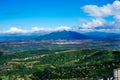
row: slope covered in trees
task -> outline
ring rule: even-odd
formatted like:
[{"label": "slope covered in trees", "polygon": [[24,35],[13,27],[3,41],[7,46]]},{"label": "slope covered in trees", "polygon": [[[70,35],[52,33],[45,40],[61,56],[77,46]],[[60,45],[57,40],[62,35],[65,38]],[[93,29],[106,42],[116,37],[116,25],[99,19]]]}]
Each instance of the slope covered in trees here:
[{"label": "slope covered in trees", "polygon": [[[29,51],[13,54],[9,55],[5,54],[1,56],[0,57],[1,65],[5,67],[0,68],[2,73],[0,74],[3,75],[32,75],[29,77],[33,80],[38,80],[53,79],[73,79],[75,78],[91,80],[93,78],[101,77],[105,78],[109,76],[112,76],[113,69],[118,68],[120,67],[120,51],[101,50],[89,49],[84,49],[80,50],[45,50]],[[37,76],[37,79],[36,78]]]}]

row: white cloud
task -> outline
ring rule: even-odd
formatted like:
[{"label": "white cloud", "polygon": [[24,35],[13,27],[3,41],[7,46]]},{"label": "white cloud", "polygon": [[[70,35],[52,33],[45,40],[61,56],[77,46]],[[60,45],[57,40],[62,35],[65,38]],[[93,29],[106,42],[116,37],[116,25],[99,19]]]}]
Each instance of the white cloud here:
[{"label": "white cloud", "polygon": [[45,28],[33,27],[31,31],[32,32],[39,31],[43,31],[50,32],[57,31],[68,30],[72,30],[72,28],[67,26],[58,26],[60,27],[52,28]]},{"label": "white cloud", "polygon": [[112,5],[108,4],[105,6],[99,7],[96,5],[87,5],[83,7],[83,10],[89,14],[91,16],[98,16],[96,17],[107,16],[112,15],[111,6]]},{"label": "white cloud", "polygon": [[[90,21],[85,22],[85,23],[83,22],[80,28],[81,30],[85,31],[85,30],[89,32],[89,31],[93,31],[108,32],[120,32],[120,2],[119,0],[115,0],[112,4],[107,4],[102,6],[92,5],[86,5],[81,8],[84,10],[87,14],[88,12],[88,15],[93,17],[95,18]],[[104,18],[107,17],[113,17],[114,19],[113,21],[109,21],[106,19]]]},{"label": "white cloud", "polygon": [[2,31],[0,31],[0,34],[10,34],[19,33],[23,34],[32,33],[39,32],[43,32],[47,33],[57,31],[68,30],[72,30],[72,28],[67,26],[58,26],[60,27],[52,28],[46,28],[36,27],[32,27],[32,28],[28,30],[29,29],[22,29],[15,27],[11,27],[10,29]]},{"label": "white cloud", "polygon": [[118,16],[120,13],[120,1],[117,0],[112,3],[114,4],[109,4],[101,6],[93,5],[87,5],[82,8],[83,10],[91,16],[101,17],[108,16]]},{"label": "white cloud", "polygon": [[10,34],[15,33],[27,33],[27,30],[20,29],[16,27],[12,27],[8,30],[2,31],[0,31],[0,33],[12,33]]},{"label": "white cloud", "polygon": [[80,30],[79,28],[79,32],[84,32],[82,33],[89,32],[102,32],[115,33],[120,33],[120,29],[103,29],[105,28],[101,29],[85,29],[81,28]]},{"label": "white cloud", "polygon": [[55,31],[60,31],[65,30],[69,31],[67,30],[72,30],[72,28],[67,26],[62,26],[55,28]]},{"label": "white cloud", "polygon": [[91,20],[93,21],[89,21],[87,22],[82,24],[81,28],[88,29],[99,27],[103,26],[104,24],[105,26],[106,21],[104,19],[100,18],[96,18],[96,19]]}]

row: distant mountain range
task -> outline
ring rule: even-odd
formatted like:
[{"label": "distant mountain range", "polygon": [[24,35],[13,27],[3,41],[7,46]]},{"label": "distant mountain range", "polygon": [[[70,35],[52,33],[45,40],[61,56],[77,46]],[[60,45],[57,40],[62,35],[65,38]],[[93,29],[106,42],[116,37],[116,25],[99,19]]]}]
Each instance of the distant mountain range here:
[{"label": "distant mountain range", "polygon": [[15,34],[1,34],[0,37],[0,41],[8,41],[21,40],[27,40],[32,39],[38,36],[32,35],[27,35]]},{"label": "distant mountain range", "polygon": [[113,33],[101,32],[88,32],[84,34],[92,37],[102,37],[100,38],[112,37],[112,38],[115,37],[115,38],[120,37],[120,34],[118,33]]},{"label": "distant mountain range", "polygon": [[53,32],[49,34],[38,37],[37,39],[44,40],[73,40],[86,39],[90,39],[90,37],[86,35],[76,32],[72,31],[56,31],[58,32]]},{"label": "distant mountain range", "polygon": [[115,33],[111,33],[99,32],[95,32],[81,33],[73,31],[67,31],[63,30],[65,31],[60,31],[52,32],[48,34],[41,35],[40,33],[26,34],[0,34],[0,41],[7,41],[22,40],[29,40],[33,39],[38,40],[74,40],[89,39],[107,39],[105,40],[109,39],[120,38],[120,34]]}]

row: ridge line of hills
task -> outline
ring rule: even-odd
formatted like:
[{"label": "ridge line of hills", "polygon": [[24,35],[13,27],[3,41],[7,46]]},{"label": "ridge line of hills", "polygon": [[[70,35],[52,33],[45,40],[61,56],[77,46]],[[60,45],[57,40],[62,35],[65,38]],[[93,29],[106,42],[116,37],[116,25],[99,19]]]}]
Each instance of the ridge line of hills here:
[{"label": "ridge line of hills", "polygon": [[74,31],[68,31],[62,30],[64,31],[60,31],[52,32],[47,34],[41,35],[40,33],[32,34],[27,35],[29,34],[0,34],[0,41],[5,41],[20,40],[73,40],[88,39],[99,39],[97,38],[102,39],[110,39],[108,38],[113,39],[120,38],[120,34],[115,33],[111,33],[99,32],[95,32],[81,33]]}]

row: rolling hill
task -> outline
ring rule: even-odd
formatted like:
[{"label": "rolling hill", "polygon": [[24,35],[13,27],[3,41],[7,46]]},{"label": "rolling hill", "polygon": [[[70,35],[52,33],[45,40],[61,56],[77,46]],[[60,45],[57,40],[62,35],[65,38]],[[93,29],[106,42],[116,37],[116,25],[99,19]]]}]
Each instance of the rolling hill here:
[{"label": "rolling hill", "polygon": [[[1,63],[1,67],[2,66],[0,69],[2,73],[1,74],[4,72],[4,75],[6,74],[13,75],[28,75],[32,74],[31,79],[32,77],[32,80],[38,80],[39,77],[39,80],[59,80],[60,79],[64,80],[69,79],[74,80],[75,77],[75,80],[94,80],[91,78],[96,78],[101,77],[105,79],[109,76],[112,76],[112,73],[113,69],[118,68],[120,67],[120,51],[103,50],[87,49],[83,49],[81,50],[46,50],[30,51],[18,53],[17,54],[7,55],[5,54],[0,56],[0,62],[4,62],[3,64]],[[5,73],[4,71],[7,67],[8,71],[6,72]],[[32,66],[32,68],[29,67]],[[3,67],[5,66],[5,68]],[[37,76],[37,79],[36,78]]]}]

